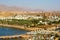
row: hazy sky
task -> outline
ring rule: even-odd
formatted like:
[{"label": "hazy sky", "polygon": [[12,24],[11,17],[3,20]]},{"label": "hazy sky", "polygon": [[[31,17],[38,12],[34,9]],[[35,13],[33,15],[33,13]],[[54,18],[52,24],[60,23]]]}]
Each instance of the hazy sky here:
[{"label": "hazy sky", "polygon": [[60,0],[0,0],[0,4],[2,4],[11,6],[14,5],[12,6],[16,5],[14,6],[20,6],[30,8],[42,9],[51,10],[60,10]]}]

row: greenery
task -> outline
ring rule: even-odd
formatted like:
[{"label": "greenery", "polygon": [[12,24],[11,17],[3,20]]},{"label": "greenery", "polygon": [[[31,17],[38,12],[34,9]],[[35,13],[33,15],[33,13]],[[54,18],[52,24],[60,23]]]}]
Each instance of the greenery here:
[{"label": "greenery", "polygon": [[31,24],[35,24],[33,26],[36,26],[36,25],[39,21],[35,19],[30,20],[26,20],[18,19],[8,19],[4,20],[0,20],[0,24],[6,24],[17,25],[23,25],[29,27],[27,26],[31,26],[33,25]]},{"label": "greenery", "polygon": [[[49,23],[48,24],[48,25],[57,24],[59,24],[60,23],[60,19],[59,21],[50,21],[46,19],[32,19],[28,20],[18,19],[3,19],[5,20],[0,20],[0,24],[5,24],[18,25],[23,25],[27,27],[34,27],[42,25],[46,25],[38,22],[40,21]],[[38,23],[39,23],[39,24],[38,25]]]}]

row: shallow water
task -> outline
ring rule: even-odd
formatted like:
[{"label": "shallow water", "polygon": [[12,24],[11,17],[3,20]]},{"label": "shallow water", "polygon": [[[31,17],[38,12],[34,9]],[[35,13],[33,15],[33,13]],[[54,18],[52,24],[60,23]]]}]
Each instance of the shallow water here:
[{"label": "shallow water", "polygon": [[4,27],[0,27],[0,36],[6,36],[15,35],[24,34],[28,31],[25,30],[23,30],[12,28]]}]

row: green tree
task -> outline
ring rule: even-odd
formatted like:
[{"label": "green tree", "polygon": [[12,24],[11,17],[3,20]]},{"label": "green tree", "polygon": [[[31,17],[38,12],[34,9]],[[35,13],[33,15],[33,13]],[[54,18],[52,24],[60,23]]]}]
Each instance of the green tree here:
[{"label": "green tree", "polygon": [[34,24],[34,27],[37,26],[37,25],[39,21],[40,20],[34,19],[31,20],[32,24]]}]

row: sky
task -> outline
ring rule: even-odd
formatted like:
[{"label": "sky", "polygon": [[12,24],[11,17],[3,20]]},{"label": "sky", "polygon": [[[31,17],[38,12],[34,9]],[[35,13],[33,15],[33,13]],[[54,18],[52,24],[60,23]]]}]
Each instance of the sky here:
[{"label": "sky", "polygon": [[60,0],[0,0],[0,4],[2,4],[10,6],[19,6],[28,8],[39,9],[52,10],[60,10]]}]

